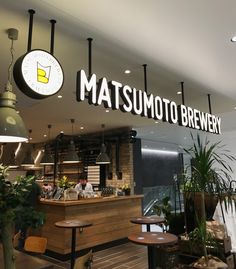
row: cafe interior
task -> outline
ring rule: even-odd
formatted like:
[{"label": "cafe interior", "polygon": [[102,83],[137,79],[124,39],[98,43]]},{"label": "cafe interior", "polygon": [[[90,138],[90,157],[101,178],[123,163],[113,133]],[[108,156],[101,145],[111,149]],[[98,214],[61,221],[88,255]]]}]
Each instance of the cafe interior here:
[{"label": "cafe interior", "polygon": [[[0,0],[1,71],[0,76],[0,149],[1,176],[0,185],[0,268],[11,269],[31,268],[112,269],[236,268],[236,212],[235,207],[236,177],[236,126],[235,122],[236,96],[235,89],[236,33],[234,20],[235,2],[230,0],[226,3],[220,0],[195,1],[181,0],[138,0],[100,1],[72,0],[62,1]],[[17,205],[9,203],[6,188],[15,188],[17,179],[26,182],[28,177],[40,187],[40,196],[37,202],[37,225],[33,228],[31,215],[24,236],[21,228],[16,225],[20,215]],[[203,153],[208,159],[209,172],[202,175],[197,161]],[[11,235],[6,230],[6,217],[9,207],[14,214],[11,224],[14,228]],[[197,250],[190,242],[196,243],[195,231],[199,231],[204,227],[205,241],[197,241]],[[76,186],[83,180],[92,185],[92,191],[86,191],[86,186],[79,192]],[[33,248],[38,244],[43,244],[41,251]],[[199,260],[202,256],[206,264],[205,268]],[[200,180],[206,176],[205,186]],[[32,247],[29,239],[35,240]],[[8,166],[6,175],[3,168]],[[210,206],[205,205],[210,198]]]}]

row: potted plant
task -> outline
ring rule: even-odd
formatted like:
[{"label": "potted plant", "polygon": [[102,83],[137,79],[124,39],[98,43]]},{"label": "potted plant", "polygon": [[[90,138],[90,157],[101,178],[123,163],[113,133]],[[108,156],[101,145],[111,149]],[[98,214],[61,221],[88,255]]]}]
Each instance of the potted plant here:
[{"label": "potted plant", "polygon": [[[214,199],[216,198],[216,201],[221,201],[225,199],[229,189],[231,177],[230,174],[232,171],[230,164],[230,162],[236,160],[233,156],[229,154],[229,151],[225,149],[221,142],[217,142],[212,144],[210,142],[207,138],[203,139],[202,140],[198,134],[195,142],[192,134],[191,134],[193,142],[194,140],[193,146],[188,149],[184,149],[187,154],[189,154],[193,161],[191,167],[191,176],[185,185],[188,188],[185,188],[187,200],[190,197],[194,197],[193,201],[197,194],[199,197],[199,207],[197,219],[199,220],[198,225],[193,232],[197,233],[201,232],[202,235],[206,235],[202,238],[207,238],[206,225],[200,225],[206,222],[206,207],[205,209],[206,201],[206,197]],[[205,267],[206,269],[209,262],[207,252],[206,240],[202,240],[202,244],[204,257],[206,266]],[[193,202],[194,206],[196,206],[196,200],[195,203]],[[194,240],[194,237],[191,238]]]},{"label": "potted plant", "polygon": [[4,269],[15,269],[15,259],[13,245],[13,238],[15,230],[15,222],[21,219],[22,223],[27,223],[28,226],[32,226],[37,227],[43,223],[43,218],[42,214],[36,214],[34,208],[27,206],[27,198],[31,191],[32,187],[32,182],[34,179],[34,177],[18,177],[16,181],[12,182],[8,180],[7,167],[0,165],[0,222],[1,232],[0,237],[3,247]]},{"label": "potted plant", "polygon": [[163,215],[166,221],[165,224],[164,230],[166,230],[171,233],[178,235],[184,232],[184,217],[182,213],[172,212],[171,201],[170,203],[170,198],[171,197],[167,196],[162,199],[162,203],[161,204],[157,204],[157,202],[153,207],[153,212],[159,216]]},{"label": "potted plant", "polygon": [[125,183],[122,187],[122,191],[126,194],[124,195],[130,195],[131,190],[130,185],[126,183],[126,185]]}]

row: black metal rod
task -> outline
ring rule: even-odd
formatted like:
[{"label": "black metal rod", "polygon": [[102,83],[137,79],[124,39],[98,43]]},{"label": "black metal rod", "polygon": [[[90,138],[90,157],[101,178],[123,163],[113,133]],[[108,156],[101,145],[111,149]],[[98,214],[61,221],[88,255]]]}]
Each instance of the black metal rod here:
[{"label": "black metal rod", "polygon": [[143,64],[144,72],[144,89],[147,94],[147,64]]},{"label": "black metal rod", "polygon": [[36,12],[32,9],[29,9],[28,12],[30,14],[29,19],[29,26],[28,35],[28,39],[27,52],[29,52],[31,50],[32,40],[33,23],[33,17],[35,13]]},{"label": "black metal rod", "polygon": [[76,249],[75,251],[76,243],[76,229],[74,226],[72,229],[72,234],[71,249],[71,267],[69,268],[74,269],[75,260],[76,256]]},{"label": "black metal rod", "polygon": [[91,77],[92,73],[92,43],[93,39],[91,38],[87,38],[89,47],[88,48],[88,69],[89,77]]},{"label": "black metal rod", "polygon": [[212,95],[208,94],[208,101],[209,109],[209,113],[212,114],[211,101],[211,96]]},{"label": "black metal rod", "polygon": [[185,105],[185,101],[184,90],[184,82],[183,81],[179,83],[181,83],[181,92],[182,94],[181,93],[182,97],[182,105]]},{"label": "black metal rod", "polygon": [[50,48],[50,52],[53,56],[54,52],[54,42],[55,32],[55,28],[56,20],[52,20],[54,19],[50,20],[51,26],[51,37]]}]

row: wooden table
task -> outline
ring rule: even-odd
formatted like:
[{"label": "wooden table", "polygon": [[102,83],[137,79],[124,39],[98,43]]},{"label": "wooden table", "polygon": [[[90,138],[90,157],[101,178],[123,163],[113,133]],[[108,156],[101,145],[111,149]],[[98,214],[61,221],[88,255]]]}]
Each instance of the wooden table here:
[{"label": "wooden table", "polygon": [[[55,266],[51,263],[45,260],[35,257],[19,251],[15,250],[14,249],[14,253],[16,258],[16,268],[19,269],[26,269],[24,268],[31,269],[53,269],[54,267]],[[1,244],[0,246],[0,268],[4,268],[3,254],[3,250]]]},{"label": "wooden table", "polygon": [[155,232],[142,232],[138,233],[135,233],[130,235],[128,238],[131,242],[138,244],[147,246],[148,252],[148,268],[150,269],[154,269],[156,268],[155,251],[155,247],[159,246],[158,247],[166,245],[170,245],[175,244],[178,240],[177,236],[174,235],[169,233]]},{"label": "wooden table", "polygon": [[75,268],[74,267],[76,253],[75,249],[76,243],[76,228],[79,228],[81,233],[83,228],[88,227],[92,225],[93,224],[85,221],[80,221],[76,219],[71,219],[69,220],[65,220],[59,221],[55,223],[55,226],[61,228],[71,228],[72,230],[71,248],[71,269]]},{"label": "wooden table", "polygon": [[147,228],[147,232],[150,232],[150,225],[153,224],[161,224],[165,223],[165,219],[161,217],[155,216],[140,216],[142,217],[137,217],[133,218],[130,220],[132,223],[139,224],[145,224]]}]

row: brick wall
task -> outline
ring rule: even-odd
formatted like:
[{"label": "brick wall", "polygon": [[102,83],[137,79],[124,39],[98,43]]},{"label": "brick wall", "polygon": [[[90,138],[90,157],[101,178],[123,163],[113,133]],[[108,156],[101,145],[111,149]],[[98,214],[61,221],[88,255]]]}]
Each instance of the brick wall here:
[{"label": "brick wall", "polygon": [[133,144],[127,143],[122,143],[124,144],[120,144],[120,148],[119,152],[120,160],[119,159],[120,167],[120,172],[122,172],[122,179],[118,179],[116,172],[116,149],[115,145],[112,145],[112,173],[112,178],[111,180],[107,179],[106,184],[107,186],[120,187],[125,184],[129,184],[131,187],[131,193],[133,193],[134,185],[133,164]]}]

